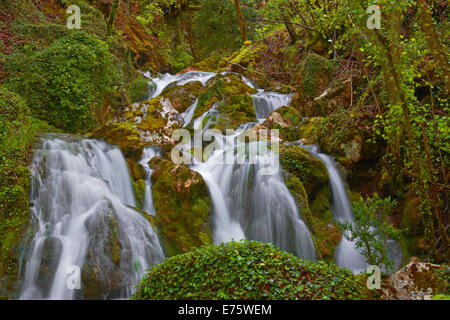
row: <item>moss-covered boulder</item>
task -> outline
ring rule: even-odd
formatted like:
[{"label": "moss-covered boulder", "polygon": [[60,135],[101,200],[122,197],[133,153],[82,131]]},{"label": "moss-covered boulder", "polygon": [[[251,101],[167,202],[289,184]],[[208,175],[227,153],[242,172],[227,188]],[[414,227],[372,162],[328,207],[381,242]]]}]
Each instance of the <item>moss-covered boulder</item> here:
[{"label": "moss-covered boulder", "polygon": [[320,160],[314,157],[306,150],[301,147],[284,145],[280,147],[280,162],[285,173],[284,178],[286,185],[294,197],[301,212],[302,217],[312,233],[315,246],[319,258],[328,261],[333,261],[334,257],[334,251],[342,236],[341,232],[333,219],[330,204],[331,195],[330,193],[328,172],[326,168]]},{"label": "moss-covered boulder", "polygon": [[248,94],[238,94],[236,95],[232,95],[218,104],[217,109],[217,113],[211,114],[204,118],[204,124],[209,121],[212,121],[209,129],[217,129],[223,132],[227,129],[235,130],[242,124],[248,122],[256,121],[256,114],[254,109],[252,97]]},{"label": "moss-covered boulder", "polygon": [[263,42],[259,42],[254,44],[250,43],[244,46],[239,50],[233,53],[231,57],[227,59],[231,62],[230,67],[231,71],[235,72],[239,72],[241,73],[247,71],[249,66],[253,66],[258,63],[261,59],[262,55],[267,51],[268,46]]},{"label": "moss-covered boulder", "polygon": [[203,92],[205,88],[200,81],[193,81],[189,82],[182,86],[174,86],[164,90],[160,95],[166,98],[171,102],[173,108],[177,110],[180,114],[187,110],[195,101],[197,99],[201,92]]},{"label": "moss-covered boulder", "polygon": [[332,78],[334,68],[331,62],[321,56],[314,53],[310,53],[306,57],[301,65],[297,75],[298,85],[290,106],[292,106],[299,111],[302,116],[318,116],[323,115],[324,111],[319,109],[320,105],[316,103],[315,98],[319,97],[325,90],[328,86]]},{"label": "moss-covered boulder", "polygon": [[249,241],[242,241],[202,247],[188,253],[170,258],[161,264],[150,269],[143,278],[135,294],[131,299],[138,300],[180,300],[189,299],[198,300],[220,299],[233,300],[307,300],[330,299],[367,299],[366,285],[348,270],[320,261],[307,261],[280,250],[272,244]]},{"label": "moss-covered boulder", "polygon": [[298,140],[302,138],[298,126],[301,120],[301,117],[297,110],[288,106],[284,106],[272,112],[267,119],[263,123],[267,128],[271,129],[275,129],[279,130],[280,138],[284,141],[294,141]]},{"label": "moss-covered boulder", "polygon": [[122,151],[125,157],[132,159],[136,161],[140,159],[141,156],[146,143],[140,139],[140,135],[135,125],[128,123],[110,123],[106,125],[96,129],[91,133],[90,138],[97,139],[101,139],[111,144],[118,146]]},{"label": "moss-covered boulder", "polygon": [[410,255],[419,256],[427,256],[427,250],[426,245],[424,239],[424,228],[421,214],[419,210],[420,204],[420,197],[413,192],[411,189],[406,195],[402,205],[402,209],[400,217],[400,227],[403,231],[404,236],[403,238],[406,249]]},{"label": "moss-covered boulder", "polygon": [[212,78],[206,83],[207,89],[199,96],[199,100],[194,115],[194,119],[199,117],[205,112],[209,110],[214,104],[234,95],[238,95],[253,94],[257,92],[257,90],[250,87],[244,82],[240,76],[233,73],[228,73],[224,74],[219,74]]},{"label": "moss-covered boulder", "polygon": [[89,232],[90,236],[87,252],[86,262],[81,271],[82,280],[82,290],[84,299],[103,299],[109,295],[110,299],[114,297],[114,292],[118,295],[121,288],[125,287],[125,279],[122,273],[121,267],[126,265],[125,261],[120,261],[126,259],[126,255],[122,255],[122,245],[120,241],[118,224],[111,203],[105,200],[96,212],[86,220],[85,225]]},{"label": "moss-covered boulder", "polygon": [[212,210],[212,204],[207,186],[200,174],[190,170],[184,166],[177,166],[171,162],[155,157],[150,161],[151,167],[155,170],[152,176],[152,190],[155,209],[156,210],[155,223],[164,248],[167,255],[171,256],[192,250],[192,248],[197,247],[211,243],[212,239],[209,221],[209,215]]},{"label": "moss-covered boulder", "polygon": [[183,127],[184,121],[179,113],[172,105],[169,99],[164,97],[158,97],[147,101],[133,104],[128,107],[111,121],[113,123],[130,123],[136,128],[142,143],[147,144],[173,144],[172,134],[174,130]]}]

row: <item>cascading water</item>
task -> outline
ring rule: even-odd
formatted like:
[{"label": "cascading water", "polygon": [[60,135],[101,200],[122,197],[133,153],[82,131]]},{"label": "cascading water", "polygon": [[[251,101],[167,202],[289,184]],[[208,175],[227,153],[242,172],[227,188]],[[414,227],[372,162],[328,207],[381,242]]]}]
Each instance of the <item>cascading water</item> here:
[{"label": "cascading water", "polygon": [[[309,230],[301,218],[294,199],[285,185],[280,169],[273,174],[265,174],[264,170],[278,160],[270,150],[266,149],[263,153],[257,151],[262,149],[259,142],[253,142],[246,145],[243,141],[236,144],[237,136],[243,131],[237,131],[235,136],[216,136],[216,141],[224,141],[205,162],[198,162],[191,168],[200,173],[209,187],[214,206],[213,221],[213,238],[216,243],[242,239],[246,239],[272,243],[284,250],[306,259],[316,259],[315,248]],[[239,151],[234,149],[246,149],[252,150],[257,156],[253,163],[244,162],[239,160]],[[226,165],[222,160],[227,158]]]},{"label": "cascading water", "polygon": [[[32,227],[35,231],[25,263],[25,272],[21,299],[71,299],[79,297],[84,298],[127,298],[132,294],[133,288],[145,269],[162,261],[164,256],[155,232],[146,218],[131,207],[136,205],[126,163],[119,149],[103,142],[92,140],[73,141],[69,142],[59,139],[46,140],[36,153],[31,166],[32,176],[31,208],[32,216]],[[74,268],[79,268],[82,276],[82,293],[68,286],[70,272]]]},{"label": "cascading water", "polygon": [[143,206],[143,210],[149,214],[154,215],[155,211],[153,203],[153,198],[151,188],[152,184],[151,183],[151,176],[154,171],[150,166],[149,163],[155,156],[162,156],[162,152],[158,146],[151,146],[144,149],[143,156],[140,162],[139,162],[146,172],[145,187],[145,194]]},{"label": "cascading water", "polygon": [[272,112],[281,107],[290,105],[292,99],[292,95],[288,94],[283,94],[272,92],[265,92],[261,91],[258,93],[253,95],[253,101],[255,108],[256,115],[257,119],[266,119]]}]

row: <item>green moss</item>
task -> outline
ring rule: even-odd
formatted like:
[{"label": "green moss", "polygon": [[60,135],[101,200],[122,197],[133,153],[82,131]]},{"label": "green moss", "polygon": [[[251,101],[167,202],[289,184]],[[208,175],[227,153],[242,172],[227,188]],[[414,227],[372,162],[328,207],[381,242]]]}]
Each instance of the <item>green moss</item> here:
[{"label": "green moss", "polygon": [[332,73],[334,68],[332,63],[328,60],[317,54],[313,53],[307,55],[303,63],[301,71],[300,78],[299,89],[303,97],[313,99],[322,93],[322,92],[331,80]]},{"label": "green moss", "polygon": [[123,153],[126,158],[130,158],[136,161],[140,159],[144,148],[147,144],[140,140],[140,135],[136,128],[133,124],[127,123],[111,123],[104,126],[100,127],[96,129],[91,133],[90,137],[94,139],[102,139],[109,143],[120,147]]},{"label": "green moss", "polygon": [[192,250],[192,248],[211,243],[212,239],[209,224],[209,215],[212,209],[212,204],[210,199],[208,187],[199,174],[183,166],[176,166],[171,162],[156,157],[151,160],[151,166],[156,170],[152,176],[152,191],[156,213],[155,222],[161,240],[166,253],[171,256]]},{"label": "green moss", "polygon": [[334,258],[334,251],[342,236],[341,232],[337,225],[333,220],[330,205],[330,198],[329,177],[326,168],[321,161],[311,155],[309,152],[302,148],[293,146],[281,146],[280,151],[280,158],[281,164],[285,172],[284,178],[286,185],[295,199],[298,206],[301,210],[301,214],[303,219],[312,233],[313,239],[319,258],[331,262]]},{"label": "green moss", "polygon": [[187,110],[195,101],[199,96],[205,89],[204,85],[199,81],[193,81],[181,86],[174,86],[164,90],[161,95],[162,96],[169,99],[173,106],[180,114]]},{"label": "green moss", "polygon": [[220,114],[219,119],[211,119],[215,121],[215,124],[211,125],[210,129],[218,129],[224,132],[226,128],[227,129],[236,129],[240,125],[247,122],[256,121],[256,116],[254,108],[253,103],[252,97],[248,94],[237,94],[229,97],[225,100],[219,103],[217,109]]},{"label": "green moss", "polygon": [[284,141],[295,141],[303,138],[299,129],[299,125],[302,120],[298,111],[291,107],[287,106],[284,106],[272,112],[263,124],[270,129],[275,129],[279,130],[280,138]]},{"label": "green moss", "polygon": [[258,91],[246,85],[244,81],[238,76],[232,73],[225,75],[219,74],[212,78],[206,83],[207,89],[199,96],[199,100],[197,106],[194,116],[194,118],[198,118],[205,112],[211,108],[213,104],[226,98],[233,95],[241,94],[253,94]]},{"label": "green moss", "polygon": [[239,50],[234,53],[228,60],[229,60],[233,63],[244,67],[248,67],[250,65],[255,65],[260,60],[262,55],[267,51],[268,46],[264,43],[256,43],[258,44],[244,46]]},{"label": "green moss", "polygon": [[137,102],[144,100],[148,98],[150,94],[150,88],[148,82],[148,80],[143,78],[144,77],[138,77],[129,84],[127,89],[128,95],[132,103]]},{"label": "green moss", "polygon": [[202,247],[188,253],[170,258],[159,265],[151,268],[141,281],[133,300],[162,299],[176,300],[181,299],[221,299],[260,300],[264,299],[277,300],[353,299],[367,299],[366,287],[349,271],[321,261],[317,262],[304,260],[282,251],[270,244],[251,241],[242,241]]}]

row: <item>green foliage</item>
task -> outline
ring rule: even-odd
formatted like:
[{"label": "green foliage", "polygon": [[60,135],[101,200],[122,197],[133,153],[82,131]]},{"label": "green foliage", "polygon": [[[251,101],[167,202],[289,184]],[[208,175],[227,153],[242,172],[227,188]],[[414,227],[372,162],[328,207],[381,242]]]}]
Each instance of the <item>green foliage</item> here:
[{"label": "green foliage", "polygon": [[366,262],[371,265],[375,265],[381,267],[386,267],[387,270],[393,270],[394,264],[389,260],[387,248],[387,241],[390,239],[397,240],[400,236],[400,231],[387,223],[387,217],[396,205],[396,201],[389,198],[381,199],[376,193],[373,198],[368,198],[364,201],[363,199],[353,204],[353,211],[355,218],[355,222],[347,222],[343,224],[345,232],[344,235],[349,241],[355,241],[357,248],[361,248],[362,255],[366,258]]},{"label": "green foliage", "polygon": [[0,86],[0,278],[7,276],[6,289],[10,289],[10,287],[17,276],[17,272],[19,253],[18,247],[24,231],[28,225],[29,213],[29,200],[28,196],[30,187],[29,180],[30,171],[27,167],[30,159],[30,149],[37,136],[36,132],[46,131],[50,129],[45,123],[33,119],[22,97],[12,92],[6,86]]},{"label": "green foliage", "polygon": [[244,240],[240,242],[223,243],[219,245],[204,246],[186,254],[176,256],[168,259],[161,264],[151,268],[143,278],[132,300],[164,299],[263,299],[286,300],[335,299],[366,299],[364,285],[349,271],[321,261],[317,262],[304,260],[282,251],[270,244]]},{"label": "green foliage", "polygon": [[17,92],[23,95],[34,116],[62,129],[73,132],[88,129],[94,125],[95,121],[93,113],[102,107],[105,96],[115,90],[113,85],[118,76],[112,64],[116,58],[109,51],[108,44],[95,36],[86,33],[82,31],[76,31],[53,42],[51,46],[35,52],[31,50],[11,56],[6,63],[9,73],[16,76],[9,79],[10,86]]},{"label": "green foliage", "polygon": [[150,96],[150,88],[147,80],[141,77],[138,77],[129,84],[127,92],[130,99],[132,103],[136,102],[140,102],[146,99]]},{"label": "green foliage", "polygon": [[[206,58],[214,52],[218,52],[233,51],[241,47],[242,42],[239,24],[235,8],[233,1],[225,0],[202,0],[200,3],[200,9],[196,14],[193,23],[193,31],[197,38],[196,41],[197,46],[200,50],[201,58]],[[251,39],[254,33],[250,27],[252,25],[250,20],[255,17],[256,12],[250,7],[245,5],[251,1],[240,1],[243,17],[246,22],[247,32],[247,36]]]}]

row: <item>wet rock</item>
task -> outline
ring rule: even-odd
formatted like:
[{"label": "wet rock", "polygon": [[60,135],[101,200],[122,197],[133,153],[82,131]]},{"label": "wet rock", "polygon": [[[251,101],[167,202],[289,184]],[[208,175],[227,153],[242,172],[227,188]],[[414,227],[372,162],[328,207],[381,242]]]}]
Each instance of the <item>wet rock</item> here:
[{"label": "wet rock", "polygon": [[184,166],[177,166],[171,162],[155,157],[150,162],[151,166],[155,171],[152,175],[152,179],[153,183],[152,188],[153,197],[156,214],[154,221],[164,248],[167,255],[171,256],[189,251],[193,248],[212,243],[211,229],[209,223],[209,215],[212,210],[212,203],[209,194],[209,189],[200,174],[190,170]]},{"label": "wet rock", "polygon": [[420,261],[416,258],[412,258],[409,264],[392,275],[388,279],[388,283],[383,286],[382,290],[384,299],[403,300],[430,300],[434,295],[439,293],[448,295],[450,291],[449,278],[450,280],[450,268],[447,266],[443,266]]},{"label": "wet rock", "polygon": [[200,81],[193,81],[186,84],[182,86],[175,86],[164,90],[160,95],[166,98],[171,102],[173,108],[177,110],[180,114],[187,110],[195,101],[197,99],[201,92],[203,92],[205,88]]}]

